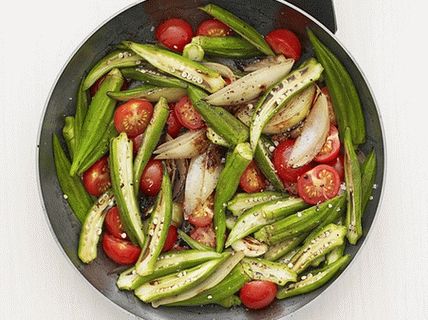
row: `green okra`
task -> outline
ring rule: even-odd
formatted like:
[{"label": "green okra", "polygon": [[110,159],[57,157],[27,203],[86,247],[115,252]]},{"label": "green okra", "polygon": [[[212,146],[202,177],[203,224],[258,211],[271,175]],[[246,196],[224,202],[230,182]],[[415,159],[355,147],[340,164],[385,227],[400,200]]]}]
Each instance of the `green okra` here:
[{"label": "green okra", "polygon": [[256,57],[261,55],[261,52],[254,46],[246,40],[242,38],[233,36],[221,37],[200,36],[192,37],[192,42],[190,43],[200,46],[206,55],[228,58],[234,58],[239,59]]},{"label": "green okra", "polygon": [[232,249],[237,252],[242,252],[247,257],[258,257],[262,256],[266,253],[268,249],[267,245],[253,238],[253,237],[248,236],[244,238],[234,241],[231,245]]},{"label": "green okra", "polygon": [[94,83],[104,75],[110,71],[115,68],[132,67],[141,64],[141,57],[134,53],[130,51],[121,50],[117,50],[110,53],[103,58],[90,70],[88,74],[84,80],[82,89],[85,90],[89,89]]},{"label": "green okra", "polygon": [[182,224],[184,220],[183,213],[183,208],[182,204],[177,202],[173,202],[172,214],[172,218],[171,223],[173,225],[177,228],[179,228]]},{"label": "green okra", "polygon": [[98,199],[89,211],[82,226],[79,239],[78,254],[81,261],[87,264],[91,262],[96,259],[97,255],[97,246],[99,239],[101,235],[104,219],[109,208],[113,205],[114,201],[114,196],[113,191],[109,190],[98,198]]},{"label": "green okra", "polygon": [[227,25],[238,34],[240,35],[259,50],[266,55],[274,56],[274,53],[261,34],[253,27],[248,24],[247,23],[230,12],[212,3],[200,8],[200,9]]},{"label": "green okra", "polygon": [[277,299],[283,299],[311,292],[321,287],[336,275],[339,271],[344,269],[349,262],[351,258],[349,255],[346,255],[337,260],[333,263],[328,265],[321,269],[313,270],[301,277],[301,280],[295,283],[290,284],[287,286],[279,290],[276,295]]},{"label": "green okra", "polygon": [[212,93],[217,91],[225,86],[225,82],[220,74],[205,66],[199,63],[186,58],[180,55],[152,45],[146,44],[141,44],[129,41],[125,41],[121,43],[141,56],[153,66],[162,71],[170,74],[180,79],[199,87]]},{"label": "green okra", "polygon": [[76,107],[74,127],[75,145],[77,149],[78,146],[82,128],[84,123],[87,112],[89,102],[88,95],[87,91],[83,89],[83,84],[85,79],[83,79],[80,84],[79,88],[78,89],[76,101]]},{"label": "green okra", "polygon": [[345,241],[343,244],[338,247],[337,247],[331,251],[331,252],[326,255],[326,264],[329,265],[337,261],[338,260],[342,257],[343,257],[346,246],[346,245]]},{"label": "green okra", "polygon": [[208,139],[209,140],[213,143],[217,145],[219,145],[228,148],[232,147],[232,145],[225,140],[222,136],[216,133],[211,127],[207,128],[207,132],[206,135]]},{"label": "green okra", "polygon": [[135,194],[138,194],[141,176],[157,145],[161,136],[169,115],[169,107],[165,98],[160,98],[158,103],[154,107],[153,115],[147,128],[142,139],[141,146],[135,158],[133,168],[133,177],[134,175],[133,185]]},{"label": "green okra", "polygon": [[241,305],[241,301],[239,297],[235,295],[230,295],[230,296],[223,299],[219,301],[216,301],[215,304],[219,305],[225,308],[232,308],[232,307]]},{"label": "green okra", "polygon": [[73,159],[76,144],[74,128],[75,128],[75,118],[72,116],[68,116],[66,117],[65,118],[65,124],[62,131],[64,139],[67,145],[68,150],[70,155],[70,158]]},{"label": "green okra", "polygon": [[286,265],[281,263],[269,261],[269,260],[258,258],[244,258],[241,263],[243,267],[244,271],[252,280],[256,280],[269,281],[277,284],[283,286],[289,282],[294,282],[297,280],[297,276],[296,272],[291,269]]},{"label": "green okra", "polygon": [[188,84],[185,82],[179,79],[167,76],[156,71],[150,69],[144,68],[126,68],[121,70],[124,77],[130,79],[143,82],[147,84],[159,87],[187,88]]},{"label": "green okra", "polygon": [[53,138],[53,145],[54,161],[56,169],[58,181],[64,196],[78,220],[83,223],[88,212],[92,205],[93,201],[85,189],[81,181],[80,177],[74,176],[70,176],[70,170],[71,164],[60,144],[58,137],[54,133]]},{"label": "green okra", "polygon": [[287,197],[286,195],[278,192],[264,191],[265,192],[251,193],[237,193],[232,200],[229,201],[227,205],[227,209],[232,212],[233,215],[238,217],[247,210],[250,209],[256,205],[278,199]]},{"label": "green okra", "polygon": [[223,249],[225,240],[226,222],[226,217],[225,212],[228,201],[233,197],[239,185],[240,177],[252,159],[252,152],[248,143],[240,143],[235,148],[232,153],[228,155],[223,169],[220,174],[216,189],[214,205],[214,222],[216,238],[216,251],[220,253]]},{"label": "green okra", "polygon": [[195,240],[188,235],[183,231],[181,229],[177,229],[178,234],[181,239],[186,242],[189,247],[196,250],[205,251],[214,251],[214,249]]},{"label": "green okra", "polygon": [[186,89],[174,87],[158,87],[147,84],[132,89],[121,91],[115,91],[107,92],[108,96],[118,101],[128,101],[132,99],[143,99],[152,102],[157,102],[161,97],[165,98],[169,102],[176,102],[178,101],[187,94]]},{"label": "green okra", "polygon": [[375,152],[372,150],[367,157],[362,165],[361,170],[361,175],[362,197],[361,205],[362,207],[362,213],[363,215],[366,208],[371,196],[372,196],[373,188],[376,176],[377,161]]},{"label": "green okra", "polygon": [[198,44],[193,42],[186,44],[183,50],[183,56],[193,61],[201,62],[204,58],[205,53],[203,48]]},{"label": "green okra", "polygon": [[296,248],[303,242],[306,237],[306,233],[292,238],[289,238],[269,247],[268,251],[264,254],[264,259],[271,261],[275,261],[281,258]]},{"label": "green okra", "polygon": [[362,226],[362,182],[360,166],[354,147],[351,134],[351,131],[348,126],[345,131],[344,144],[344,165],[347,199],[346,226],[348,230],[347,234],[347,238],[350,243],[354,245],[356,244],[363,233]]}]

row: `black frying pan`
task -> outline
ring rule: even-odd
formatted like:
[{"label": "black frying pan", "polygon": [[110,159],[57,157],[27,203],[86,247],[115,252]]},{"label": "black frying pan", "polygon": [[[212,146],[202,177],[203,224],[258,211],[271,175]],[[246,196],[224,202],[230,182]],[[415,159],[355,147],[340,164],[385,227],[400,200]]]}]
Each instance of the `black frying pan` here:
[{"label": "black frying pan", "polygon": [[384,176],[384,162],[385,152],[381,121],[374,99],[366,80],[355,62],[331,32],[337,31],[331,0],[296,0],[292,2],[318,17],[330,30],[302,10],[282,0],[148,0],[132,6],[121,12],[100,27],[80,46],[67,63],[58,78],[50,94],[43,116],[39,136],[39,149],[38,158],[39,178],[42,201],[52,232],[70,261],[89,282],[109,299],[129,312],[147,320],[174,319],[236,319],[283,319],[309,302],[322,293],[333,281],[312,293],[277,302],[268,309],[256,312],[247,312],[244,308],[226,309],[214,306],[187,308],[174,308],[162,307],[154,310],[150,305],[140,303],[133,293],[119,291],[115,284],[117,276],[114,271],[117,266],[107,259],[101,249],[97,260],[89,265],[82,264],[77,256],[77,249],[80,226],[63,197],[56,176],[51,142],[53,132],[60,134],[65,115],[74,113],[74,101],[69,101],[70,96],[74,98],[82,76],[95,63],[122,40],[127,39],[143,42],[153,39],[152,27],[158,25],[162,20],[172,17],[183,17],[195,26],[206,16],[196,8],[209,2],[217,4],[229,10],[253,25],[264,35],[274,28],[282,27],[289,28],[298,34],[309,55],[310,49],[304,28],[310,27],[327,46],[336,54],[346,67],[355,83],[363,105],[367,129],[367,143],[361,148],[365,151],[375,148],[379,162],[376,183],[379,187],[368,207],[363,220],[365,235],[356,246],[348,246],[347,252],[354,258],[364,242],[373,222],[380,200]]}]

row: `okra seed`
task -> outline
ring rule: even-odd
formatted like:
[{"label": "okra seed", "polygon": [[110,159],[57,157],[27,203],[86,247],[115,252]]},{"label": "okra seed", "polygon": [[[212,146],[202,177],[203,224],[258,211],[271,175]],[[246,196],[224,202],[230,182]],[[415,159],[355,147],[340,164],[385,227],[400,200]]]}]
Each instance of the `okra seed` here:
[{"label": "okra seed", "polygon": [[208,295],[207,298],[208,300],[209,298],[209,300],[213,298],[212,295]]},{"label": "okra seed", "polygon": [[67,200],[68,199],[68,195],[66,193],[65,195],[64,193],[63,198]]}]

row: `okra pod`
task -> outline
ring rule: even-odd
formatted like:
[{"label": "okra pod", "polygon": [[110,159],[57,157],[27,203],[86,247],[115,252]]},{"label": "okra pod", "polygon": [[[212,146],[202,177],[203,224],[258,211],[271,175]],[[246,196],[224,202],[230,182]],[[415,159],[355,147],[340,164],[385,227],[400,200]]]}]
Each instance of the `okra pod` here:
[{"label": "okra pod", "polygon": [[214,222],[216,238],[216,251],[220,253],[223,249],[225,240],[226,222],[226,217],[225,212],[227,203],[234,195],[238,187],[241,176],[252,159],[252,152],[248,143],[240,143],[235,148],[231,154],[227,157],[224,169],[222,171],[219,177],[216,189],[214,207]]},{"label": "okra pod", "polygon": [[242,38],[232,36],[224,37],[197,36],[192,38],[192,44],[199,45],[207,55],[213,56],[217,56],[227,58],[240,59],[256,57],[261,55],[261,52],[254,46],[246,40]]},{"label": "okra pod", "polygon": [[113,192],[110,190],[102,195],[98,199],[89,211],[82,226],[80,234],[78,250],[78,255],[81,261],[87,264],[91,262],[96,259],[97,255],[97,245],[102,232],[102,228],[105,216],[108,208],[112,206],[114,202],[114,197]]},{"label": "okra pod", "polygon": [[139,207],[133,187],[132,160],[133,155],[132,146],[132,142],[127,137],[126,133],[121,133],[118,137],[111,140],[110,147],[110,155],[109,162],[112,187],[119,210],[120,215],[120,219],[124,227],[127,234],[132,242],[139,245],[142,248],[144,248],[146,237],[143,231],[143,226]]},{"label": "okra pod", "polygon": [[163,165],[163,173],[161,189],[158,195],[155,208],[151,215],[150,224],[148,230],[148,237],[146,247],[142,252],[139,260],[136,265],[136,270],[139,275],[144,276],[152,274],[157,260],[162,250],[167,237],[172,218],[172,188],[170,178],[165,165]]},{"label": "okra pod", "polygon": [[241,301],[239,297],[235,295],[230,295],[230,296],[219,301],[216,301],[215,304],[219,305],[225,308],[230,308],[232,307],[241,305]]},{"label": "okra pod", "polygon": [[313,270],[301,277],[301,280],[296,283],[293,283],[284,288],[280,289],[276,295],[277,299],[283,299],[311,292],[321,287],[336,275],[338,271],[342,270],[348,264],[351,256],[347,255],[342,257],[333,263],[328,265],[321,269]]},{"label": "okra pod", "polygon": [[214,251],[214,249],[195,240],[188,235],[183,231],[181,229],[177,229],[179,237],[186,242],[189,247],[196,250],[205,251]]},{"label": "okra pod", "polygon": [[347,201],[346,226],[348,230],[347,234],[347,238],[350,243],[354,245],[356,244],[363,233],[362,226],[362,183],[360,166],[354,147],[351,134],[351,130],[348,126],[345,131],[344,144],[344,166],[347,197]]},{"label": "okra pod", "polygon": [[344,252],[346,247],[346,243],[344,242],[343,244],[338,247],[337,247],[331,251],[331,252],[326,255],[326,263],[327,265],[331,265],[342,257],[343,257]]},{"label": "okra pod", "polygon": [[205,54],[204,50],[199,44],[192,42],[186,45],[183,50],[183,56],[193,61],[201,62],[203,59]]},{"label": "okra pod", "polygon": [[70,174],[73,176],[80,168],[83,161],[93,150],[99,143],[113,117],[116,104],[115,100],[107,96],[105,92],[118,90],[122,85],[124,80],[119,70],[114,68],[111,72],[109,72],[91,102],[84,122],[73,162],[71,167]]},{"label": "okra pod", "polygon": [[169,109],[166,98],[160,98],[159,102],[154,107],[153,115],[147,128],[144,134],[142,141],[141,146],[134,161],[133,171],[134,181],[133,180],[134,193],[138,194],[141,176],[145,167],[150,159],[158,143],[169,115]]},{"label": "okra pod", "polygon": [[306,237],[306,233],[298,236],[284,240],[274,245],[270,246],[267,252],[265,253],[264,258],[267,260],[271,261],[275,261],[286,255],[288,253],[292,251],[303,242]]},{"label": "okra pod", "polygon": [[240,35],[254,46],[259,50],[266,55],[270,56],[274,56],[274,53],[261,34],[253,27],[230,12],[212,3],[200,8],[200,9],[227,25],[238,34]]},{"label": "okra pod", "polygon": [[239,193],[235,195],[233,199],[228,202],[227,209],[232,212],[233,215],[238,217],[247,210],[259,204],[264,203],[286,197],[287,196],[279,192],[263,191],[265,192],[251,193]]},{"label": "okra pod", "polygon": [[232,147],[222,136],[218,134],[211,128],[207,128],[207,132],[206,135],[208,139],[209,140],[213,143],[217,145],[219,145],[228,148]]},{"label": "okra pod", "polygon": [[267,252],[268,248],[269,247],[265,244],[257,240],[252,237],[247,236],[247,237],[238,240],[232,243],[232,249],[237,252],[242,252],[247,257],[259,257],[263,255]]},{"label": "okra pod", "polygon": [[83,79],[80,84],[79,88],[78,89],[76,101],[75,123],[74,132],[76,149],[78,146],[82,128],[84,123],[87,112],[89,102],[88,95],[87,91],[83,89],[83,87],[84,79]]},{"label": "okra pod", "polygon": [[64,139],[66,143],[69,153],[71,159],[74,159],[73,158],[75,151],[75,135],[74,131],[75,123],[75,118],[72,116],[69,116],[65,117],[65,124],[62,131]]},{"label": "okra pod", "polygon": [[87,90],[99,79],[105,74],[115,68],[132,67],[141,64],[141,57],[134,53],[129,51],[120,50],[116,50],[107,55],[98,62],[91,70],[86,77],[83,83],[83,90]]},{"label": "okra pod", "polygon": [[64,196],[78,220],[83,223],[88,212],[92,205],[93,201],[85,189],[81,181],[80,177],[74,176],[70,176],[70,170],[71,164],[60,144],[58,137],[54,133],[53,138],[53,144],[54,160],[58,181]]},{"label": "okra pod", "polygon": [[121,70],[124,77],[130,79],[143,82],[150,85],[161,87],[187,88],[188,84],[185,82],[179,79],[167,76],[156,71],[144,68],[126,68]]},{"label": "okra pod", "polygon": [[362,214],[364,214],[365,209],[372,194],[374,186],[376,175],[377,161],[375,152],[372,150],[365,160],[361,168],[361,173],[362,199],[361,203],[362,207]]},{"label": "okra pod", "polygon": [[212,93],[217,91],[225,86],[225,82],[222,78],[221,75],[209,68],[199,63],[186,58],[180,55],[152,45],[146,44],[140,44],[129,41],[124,41],[123,44],[130,49],[142,57],[152,65],[162,71],[170,74],[180,79],[202,88]]},{"label": "okra pod", "polygon": [[297,280],[297,276],[296,272],[291,269],[284,264],[270,261],[265,259],[255,258],[244,258],[241,263],[244,270],[247,274],[252,280],[256,280],[269,281],[277,284],[283,286],[289,282],[294,282]]},{"label": "okra pod", "polygon": [[187,93],[186,89],[173,87],[158,87],[151,85],[147,84],[135,88],[123,91],[116,91],[107,92],[108,96],[118,101],[128,101],[132,99],[142,99],[147,100],[151,102],[157,102],[162,96],[169,101],[167,102],[176,102],[180,100]]}]

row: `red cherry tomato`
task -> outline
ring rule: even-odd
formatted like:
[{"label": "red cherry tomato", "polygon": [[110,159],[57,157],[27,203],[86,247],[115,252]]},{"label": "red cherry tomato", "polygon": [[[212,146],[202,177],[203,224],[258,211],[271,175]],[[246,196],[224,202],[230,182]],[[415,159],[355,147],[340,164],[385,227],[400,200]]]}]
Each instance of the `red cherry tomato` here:
[{"label": "red cherry tomato", "polygon": [[190,223],[197,227],[205,227],[211,224],[213,219],[214,212],[213,211],[214,202],[214,198],[215,197],[211,196],[201,205],[200,205],[195,209],[193,211],[189,216],[188,219]]},{"label": "red cherry tomato", "polygon": [[105,253],[110,259],[119,264],[124,265],[128,265],[136,263],[138,259],[141,252],[141,248],[133,244],[129,241],[116,238],[106,232],[103,237],[102,246],[103,244],[103,249]]},{"label": "red cherry tomato", "polygon": [[108,159],[106,155],[92,165],[88,170],[83,173],[82,180],[86,190],[88,191],[88,193],[98,198],[101,195],[111,187],[110,170],[109,172]]},{"label": "red cherry tomato", "polygon": [[108,232],[108,233],[117,238],[122,239],[126,239],[127,235],[124,230],[120,217],[119,210],[117,206],[115,206],[110,209],[107,213],[105,219],[104,224]]},{"label": "red cherry tomato", "polygon": [[247,308],[252,309],[261,309],[266,307],[270,305],[274,301],[277,291],[277,287],[274,283],[267,281],[250,281],[243,285],[240,291],[240,298],[242,302]]},{"label": "red cherry tomato", "polygon": [[116,128],[118,132],[125,132],[130,137],[134,137],[139,135],[143,133],[149,123],[153,113],[153,107],[151,103],[144,100],[140,100],[134,99],[128,101],[117,108],[114,114],[114,123]]},{"label": "red cherry tomato", "polygon": [[263,190],[266,186],[266,182],[265,178],[258,167],[257,166],[254,161],[253,162],[252,160],[243,173],[240,179],[240,186],[245,192],[250,193],[259,192]]},{"label": "red cherry tomato", "polygon": [[169,116],[167,122],[167,133],[173,138],[177,137],[182,127],[182,126],[175,113],[175,104],[171,104],[169,105],[170,109]]},{"label": "red cherry tomato", "polygon": [[169,228],[166,240],[165,241],[162,251],[162,252],[166,252],[171,250],[174,246],[178,238],[177,228],[175,226],[171,225]]},{"label": "red cherry tomato", "polygon": [[337,158],[326,164],[334,168],[338,173],[341,180],[342,181],[344,181],[344,156],[341,154],[339,154]]},{"label": "red cherry tomato", "polygon": [[187,129],[194,130],[202,128],[205,124],[200,114],[196,111],[191,102],[187,96],[183,97],[175,106],[175,113],[178,119],[182,126],[186,127]]},{"label": "red cherry tomato", "polygon": [[163,171],[162,163],[160,160],[156,160],[152,159],[147,164],[142,174],[140,182],[140,188],[143,193],[149,196],[156,196],[159,192],[161,188],[162,179]]},{"label": "red cherry tomato", "polygon": [[182,19],[177,18],[173,18],[165,21],[158,26],[155,32],[156,38],[157,40],[170,49],[175,51],[182,52],[185,45],[189,43],[193,37],[193,33],[192,26],[186,21]]},{"label": "red cherry tomato", "polygon": [[276,54],[283,54],[286,58],[291,58],[297,61],[301,55],[301,44],[299,39],[292,31],[285,29],[276,29],[268,34],[265,38],[268,43]]},{"label": "red cherry tomato", "polygon": [[340,149],[340,143],[338,131],[336,127],[332,125],[330,125],[329,135],[328,136],[324,145],[321,150],[315,158],[314,160],[317,162],[322,163],[327,163],[333,160],[338,156]]},{"label": "red cherry tomato", "polygon": [[337,125],[336,117],[333,106],[331,98],[329,91],[327,87],[323,87],[322,89],[321,87],[321,92],[327,97],[328,107],[330,123],[335,126]]},{"label": "red cherry tomato", "polygon": [[211,224],[210,226],[203,227],[199,227],[193,230],[190,235],[193,239],[203,244],[211,247],[215,247],[216,243],[215,234]]},{"label": "red cherry tomato", "polygon": [[141,146],[144,134],[141,134],[136,136],[131,138],[131,139],[133,143],[133,154],[136,155]]},{"label": "red cherry tomato", "polygon": [[223,77],[224,82],[225,80],[226,85],[230,85],[232,82],[232,80],[231,79],[227,77]]},{"label": "red cherry tomato", "polygon": [[[90,87],[89,92],[90,90],[90,95],[91,97],[95,96],[95,95],[99,89],[103,81],[105,80],[106,76],[105,74],[104,76],[100,78]],[[125,90],[128,88],[129,84],[127,81],[124,81],[124,82],[121,88],[121,91]]]},{"label": "red cherry tomato", "polygon": [[297,184],[299,196],[308,204],[317,204],[325,201],[334,197],[338,194],[341,184],[339,175],[333,167],[323,164],[317,166],[303,175],[299,177]]},{"label": "red cherry tomato", "polygon": [[288,165],[288,161],[293,147],[295,142],[294,140],[284,140],[278,145],[273,153],[273,160],[274,166],[278,174],[283,181],[288,182],[297,182],[298,177],[305,173],[313,167],[313,163],[310,163],[298,168],[292,168]]},{"label": "red cherry tomato", "polygon": [[214,37],[227,36],[231,34],[232,30],[225,24],[217,20],[213,19],[209,19],[204,21],[198,26],[197,33],[197,35]]}]

